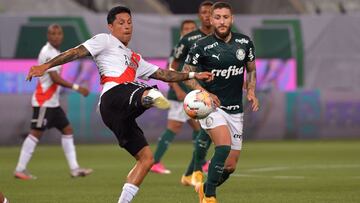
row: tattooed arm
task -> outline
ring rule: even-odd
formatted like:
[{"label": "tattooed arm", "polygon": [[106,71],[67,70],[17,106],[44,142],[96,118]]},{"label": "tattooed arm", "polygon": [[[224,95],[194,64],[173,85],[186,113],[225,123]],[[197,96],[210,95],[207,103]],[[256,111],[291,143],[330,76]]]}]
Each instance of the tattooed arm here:
[{"label": "tattooed arm", "polygon": [[27,80],[31,80],[32,77],[38,77],[43,75],[46,70],[51,68],[52,67],[64,64],[75,60],[90,55],[89,51],[82,45],[70,49],[60,54],[54,58],[43,64],[31,67],[26,79]]},{"label": "tattooed arm", "polygon": [[256,83],[256,68],[255,61],[250,61],[252,62],[247,62],[246,69],[247,73],[246,80],[247,98],[249,102],[252,102],[252,109],[253,111],[257,111],[259,108],[259,102],[256,96],[255,97]]},{"label": "tattooed arm", "polygon": [[164,69],[159,69],[153,73],[150,77],[155,79],[164,81],[165,82],[175,82],[188,80],[194,78],[200,80],[202,80],[209,81],[213,79],[213,74],[208,72],[199,72],[201,73],[189,72],[186,73],[182,72],[172,71]]},{"label": "tattooed arm", "polygon": [[[203,91],[207,91],[199,84],[197,80],[193,79],[185,81],[184,80],[185,85],[186,85],[191,89],[198,89]],[[195,72],[197,68],[194,66],[187,64],[185,64],[183,68],[183,72]],[[216,106],[220,106],[220,101],[217,96],[209,92],[209,93],[213,100]],[[213,75],[212,77],[214,77]],[[207,80],[206,82],[208,82]],[[212,79],[213,81],[213,78]]]},{"label": "tattooed arm", "polygon": [[[184,81],[184,84],[188,86],[191,89],[199,89],[205,91],[206,91],[195,79],[191,79],[191,80]],[[192,72],[196,72],[197,67],[187,64],[185,64],[183,68],[183,72],[186,73]]]}]

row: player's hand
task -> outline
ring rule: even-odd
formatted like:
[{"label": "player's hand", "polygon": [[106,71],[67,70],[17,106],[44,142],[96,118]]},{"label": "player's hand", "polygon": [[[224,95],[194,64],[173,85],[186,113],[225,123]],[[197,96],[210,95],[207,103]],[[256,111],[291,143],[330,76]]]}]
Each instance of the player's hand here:
[{"label": "player's hand", "polygon": [[31,81],[32,77],[38,77],[42,76],[49,67],[49,65],[47,64],[41,64],[43,65],[32,66],[30,69],[28,74],[26,78],[27,81]]},{"label": "player's hand", "polygon": [[83,87],[80,86],[78,90],[79,93],[85,97],[87,97],[89,94],[89,90],[87,88]]},{"label": "player's hand", "polygon": [[252,92],[248,92],[247,95],[247,99],[251,104],[251,108],[253,112],[254,110],[254,112],[259,110],[259,102],[256,96],[255,97],[255,93],[251,91]]},{"label": "player's hand", "polygon": [[220,107],[221,103],[217,96],[214,94],[208,92],[214,103],[216,107]]},{"label": "player's hand", "polygon": [[206,82],[209,82],[213,80],[214,78],[214,74],[209,72],[198,72],[200,73],[195,73],[195,79],[202,80]]}]

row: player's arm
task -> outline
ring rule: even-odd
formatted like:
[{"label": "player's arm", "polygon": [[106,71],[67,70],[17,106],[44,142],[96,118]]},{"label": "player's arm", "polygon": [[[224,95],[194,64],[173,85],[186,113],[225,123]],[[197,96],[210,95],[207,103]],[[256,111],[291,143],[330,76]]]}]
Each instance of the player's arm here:
[{"label": "player's arm", "polygon": [[53,82],[64,87],[73,89],[74,90],[78,92],[84,96],[88,96],[89,92],[89,90],[87,88],[79,86],[80,85],[73,83],[75,84],[70,83],[62,78],[56,71],[50,71],[49,74]]},{"label": "player's arm", "polygon": [[[173,83],[169,83],[169,85],[174,91],[177,98],[177,99],[181,100],[185,100],[184,99],[186,95],[186,92],[184,91],[183,90],[178,83],[172,82]],[[168,67],[169,67],[169,70],[175,71],[179,71],[179,64],[180,64],[178,59],[173,59],[170,63]]]},{"label": "player's arm", "polygon": [[213,80],[213,74],[209,72],[198,72],[200,73],[192,72],[180,72],[163,69],[158,68],[150,77],[151,78],[152,78],[166,82],[176,82],[188,80],[192,79],[196,78],[195,79],[207,81],[207,82]]},{"label": "player's arm", "polygon": [[256,86],[256,67],[255,60],[247,62],[246,69],[247,73],[246,78],[246,83],[247,97],[248,101],[252,102],[252,109],[253,111],[257,111],[259,108],[259,102],[255,94]]},{"label": "player's arm", "polygon": [[[197,89],[201,90],[206,91],[198,82],[197,80],[193,79],[185,81],[184,80],[185,85],[187,85],[191,90]],[[192,72],[196,72],[197,67],[189,64],[185,64],[183,68],[182,72],[188,73]],[[220,106],[220,101],[217,96],[209,92],[209,93],[213,100],[216,106]],[[207,80],[206,82],[208,82]]]},{"label": "player's arm", "polygon": [[90,55],[89,51],[82,45],[78,46],[70,49],[60,54],[54,58],[43,64],[31,67],[26,79],[30,81],[32,77],[37,77],[42,76],[47,69],[73,61],[77,59],[85,57]]}]

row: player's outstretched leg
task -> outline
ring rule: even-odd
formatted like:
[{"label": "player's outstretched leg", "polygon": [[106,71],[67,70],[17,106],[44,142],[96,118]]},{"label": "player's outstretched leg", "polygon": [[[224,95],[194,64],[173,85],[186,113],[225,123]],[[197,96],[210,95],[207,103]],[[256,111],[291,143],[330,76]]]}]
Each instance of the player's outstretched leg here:
[{"label": "player's outstretched leg", "polygon": [[129,173],[127,177],[127,180],[123,187],[121,194],[119,198],[118,203],[129,203],[134,197],[138,191],[140,185],[150,169],[154,162],[154,159],[151,151],[149,146],[145,146],[134,156],[136,160],[136,164],[135,165]]},{"label": "player's outstretched leg", "polygon": [[36,147],[38,142],[39,141],[37,137],[36,137],[30,133],[26,138],[23,143],[20,154],[18,162],[16,168],[14,172],[14,177],[19,179],[24,180],[36,179],[36,177],[31,174],[26,170],[28,162],[29,162]]}]

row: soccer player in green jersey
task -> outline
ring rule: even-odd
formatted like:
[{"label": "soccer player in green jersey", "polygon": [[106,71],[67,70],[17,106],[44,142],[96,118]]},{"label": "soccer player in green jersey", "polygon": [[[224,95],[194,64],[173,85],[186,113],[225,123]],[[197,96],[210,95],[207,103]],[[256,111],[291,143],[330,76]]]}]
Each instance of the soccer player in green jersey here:
[{"label": "soccer player in green jersey", "polygon": [[[162,134],[159,140],[156,150],[154,154],[154,164],[150,170],[155,173],[162,174],[169,174],[172,172],[164,166],[160,161],[163,156],[167,150],[169,144],[171,143],[175,136],[181,129],[184,123],[187,122],[193,128],[194,132],[198,133],[200,128],[200,124],[196,121],[187,116],[183,109],[183,104],[182,102],[187,93],[187,89],[184,90],[185,87],[183,83],[179,82],[180,83],[169,83],[170,88],[168,92],[168,99],[170,103],[170,108],[168,114],[167,128]],[[181,22],[180,33],[180,39],[185,35],[193,31],[198,28],[194,20],[185,20]],[[175,48],[173,48],[168,61],[168,68],[175,71],[177,70],[172,69],[170,65],[174,59]]]},{"label": "soccer player in green jersey", "polygon": [[[213,3],[209,1],[204,1],[199,5],[198,16],[201,23],[200,28],[183,36],[175,47],[172,61],[170,64],[170,69],[176,71],[181,71],[187,55],[192,45],[199,39],[212,33],[212,27],[210,23],[210,10]],[[199,122],[191,122],[190,124],[193,128],[193,139],[195,149],[193,153],[193,156],[185,173],[181,179],[181,183],[186,186],[193,185],[197,182],[202,182],[202,169],[207,170],[208,165],[205,160],[205,156],[208,148],[211,142],[211,140],[205,131],[202,130],[199,134],[200,128]],[[163,166],[159,161],[166,151],[168,146],[180,130],[184,122],[170,116],[171,110],[170,111],[168,121],[167,130],[162,135],[160,139],[154,156],[155,160],[155,165],[153,166],[151,171],[164,174],[171,172]],[[168,99],[175,102],[171,102],[173,107],[176,102],[181,103],[189,90],[182,82],[178,83],[172,83],[171,86],[173,90],[170,90],[168,94]],[[176,109],[183,111],[182,105]],[[193,171],[198,171],[198,172],[193,175]]]},{"label": "soccer player in green jersey", "polygon": [[246,98],[251,104],[251,109],[256,112],[259,108],[259,102],[255,95],[256,79],[256,68],[255,61],[254,46],[251,40],[248,36],[238,33],[231,32],[231,28],[233,21],[232,9],[229,4],[222,2],[217,2],[212,6],[211,13],[211,23],[214,28],[214,33],[197,41],[189,52],[183,72],[196,71],[208,71],[214,73],[214,80],[210,82],[200,84],[195,80],[190,80],[184,83],[192,89],[201,89],[209,92],[218,108],[207,117],[200,120],[201,127],[207,131],[215,145],[215,151],[210,164],[207,179],[205,183],[196,185],[196,190],[199,195],[200,202],[204,203],[209,202],[216,202],[216,187],[220,185],[229,178],[230,174],[235,171],[237,162],[241,151],[243,135],[243,106],[242,102],[244,78],[244,69],[247,73],[246,78]]}]

